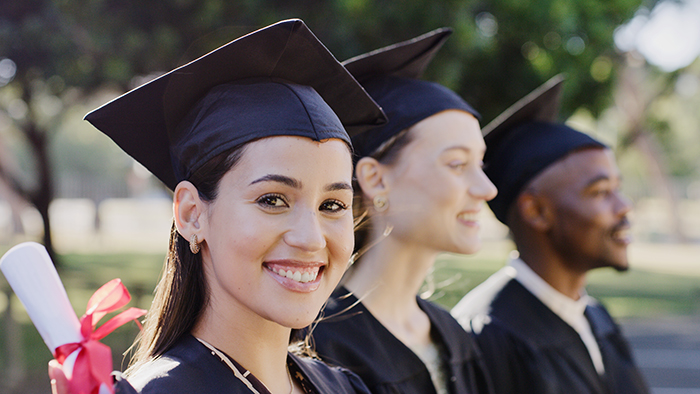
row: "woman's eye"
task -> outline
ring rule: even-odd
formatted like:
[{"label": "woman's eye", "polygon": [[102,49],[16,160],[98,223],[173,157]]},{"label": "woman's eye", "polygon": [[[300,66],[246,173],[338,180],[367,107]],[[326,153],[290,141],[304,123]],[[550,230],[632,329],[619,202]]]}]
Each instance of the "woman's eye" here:
[{"label": "woman's eye", "polygon": [[266,207],[277,208],[288,207],[289,205],[281,195],[273,194],[268,194],[260,197],[255,201],[260,205]]},{"label": "woman's eye", "polygon": [[343,211],[347,209],[347,205],[337,200],[330,200],[323,202],[320,207],[320,210],[329,212],[334,213]]},{"label": "woman's eye", "polygon": [[461,169],[466,167],[467,165],[467,163],[465,162],[459,161],[456,161],[448,163],[448,166],[453,169]]}]

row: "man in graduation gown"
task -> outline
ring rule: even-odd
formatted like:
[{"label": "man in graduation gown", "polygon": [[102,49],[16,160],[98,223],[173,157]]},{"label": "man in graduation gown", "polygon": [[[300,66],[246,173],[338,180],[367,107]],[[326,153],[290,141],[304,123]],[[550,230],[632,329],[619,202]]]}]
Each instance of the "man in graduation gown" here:
[{"label": "man in graduation gown", "polygon": [[485,171],[500,192],[489,204],[496,217],[509,227],[518,252],[506,266],[469,293],[451,311],[465,329],[473,332],[482,351],[496,392],[500,394],[519,393],[616,394],[649,392],[641,373],[635,365],[628,345],[616,324],[603,306],[587,295],[584,287],[588,270],[609,266],[621,272],[628,269],[627,254],[630,202],[619,192],[620,176],[611,150],[600,142],[563,124],[554,123],[563,78],[557,76],[517,103],[484,128],[487,150],[484,160]]}]

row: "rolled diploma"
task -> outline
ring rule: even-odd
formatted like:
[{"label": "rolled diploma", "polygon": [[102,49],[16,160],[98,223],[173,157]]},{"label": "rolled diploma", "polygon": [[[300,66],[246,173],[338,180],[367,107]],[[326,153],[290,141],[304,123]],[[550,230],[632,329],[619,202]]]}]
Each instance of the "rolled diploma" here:
[{"label": "rolled diploma", "polygon": [[[0,260],[0,268],[15,293],[24,306],[29,316],[53,355],[55,349],[64,344],[81,342],[82,338],[80,331],[80,323],[70,303],[64,287],[53,264],[51,259],[43,245],[33,242],[26,242],[17,245],[10,249]],[[79,351],[78,349],[68,356],[63,365],[67,379],[72,379],[72,370]]]}]

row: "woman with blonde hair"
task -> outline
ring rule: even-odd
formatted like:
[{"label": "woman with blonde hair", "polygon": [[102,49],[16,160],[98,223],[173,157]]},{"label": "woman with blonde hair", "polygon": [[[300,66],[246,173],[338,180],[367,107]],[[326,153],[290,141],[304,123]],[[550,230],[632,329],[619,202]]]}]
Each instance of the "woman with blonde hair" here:
[{"label": "woman with blonde hair", "polygon": [[389,122],[370,133],[353,138],[357,162],[355,166],[357,214],[366,214],[365,223],[356,234],[356,247],[359,257],[323,311],[323,317],[312,333],[317,351],[326,362],[342,365],[357,373],[374,393],[487,393],[492,390],[480,354],[471,336],[443,308],[416,295],[440,252],[473,253],[480,249],[479,214],[485,203],[496,195],[496,189],[484,174],[481,167],[485,146],[480,130],[477,112],[454,92],[438,84],[417,79],[450,33],[450,29],[438,29],[422,36],[350,59],[343,63],[387,113]]}]

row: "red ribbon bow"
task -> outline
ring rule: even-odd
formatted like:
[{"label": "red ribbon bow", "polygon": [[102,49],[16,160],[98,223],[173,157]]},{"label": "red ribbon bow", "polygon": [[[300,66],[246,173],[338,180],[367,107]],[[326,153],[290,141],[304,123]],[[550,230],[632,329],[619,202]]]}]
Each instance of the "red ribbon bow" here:
[{"label": "red ribbon bow", "polygon": [[126,288],[119,279],[113,279],[101,287],[93,294],[88,303],[86,312],[80,319],[82,340],[78,343],[71,343],[62,345],[56,348],[54,356],[59,363],[63,364],[68,356],[76,350],[80,350],[74,364],[72,376],[69,382],[69,393],[74,394],[98,394],[102,383],[113,393],[113,388],[111,375],[112,369],[112,358],[111,349],[98,341],[128,321],[133,320],[141,327],[137,319],[145,314],[146,310],[135,308],[130,308],[112,318],[95,330],[96,325],[103,316],[124,306],[130,301],[131,297]]}]

